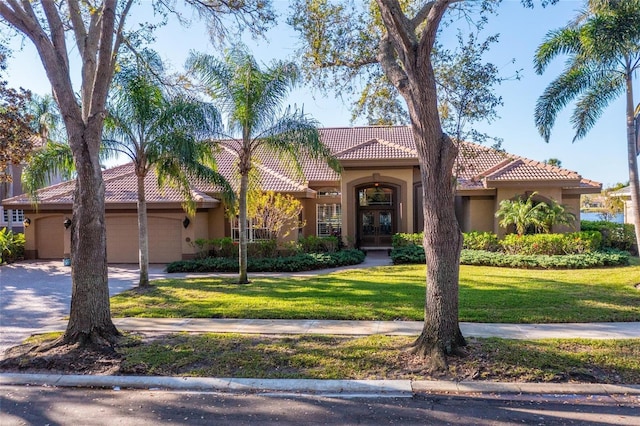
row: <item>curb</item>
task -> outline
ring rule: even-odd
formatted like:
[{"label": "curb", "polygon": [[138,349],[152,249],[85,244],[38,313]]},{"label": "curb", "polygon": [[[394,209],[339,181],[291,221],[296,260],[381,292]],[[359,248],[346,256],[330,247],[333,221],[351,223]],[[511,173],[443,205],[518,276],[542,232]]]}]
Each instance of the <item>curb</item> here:
[{"label": "curb", "polygon": [[375,380],[325,380],[301,379],[210,378],[159,376],[108,376],[6,373],[0,375],[0,385],[30,385],[43,386],[111,388],[118,391],[122,388],[133,389],[222,392],[299,393],[344,396],[355,396],[359,395],[393,397],[410,397],[417,393],[448,394],[506,393],[511,394],[551,394],[566,395],[570,394],[595,395],[640,395],[640,384],[628,385],[554,383],[526,383],[463,381],[459,382],[445,381]]}]

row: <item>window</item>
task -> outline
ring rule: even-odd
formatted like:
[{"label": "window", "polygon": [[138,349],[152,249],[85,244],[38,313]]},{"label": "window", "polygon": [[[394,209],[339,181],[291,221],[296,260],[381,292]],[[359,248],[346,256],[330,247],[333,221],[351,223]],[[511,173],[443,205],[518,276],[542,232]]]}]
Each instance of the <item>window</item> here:
[{"label": "window", "polygon": [[317,191],[318,198],[319,197],[340,197],[341,193],[338,188],[323,188]]},{"label": "window", "polygon": [[317,204],[317,237],[323,237],[341,234],[341,204]]},{"label": "window", "polygon": [[[248,222],[247,232],[248,242],[260,241],[267,240],[271,240],[272,236],[270,230],[265,228],[255,228],[251,219],[249,219]],[[239,221],[237,216],[231,222],[231,233],[233,241],[239,241],[240,232],[239,225]]]},{"label": "window", "polygon": [[11,219],[12,223],[22,223],[24,220],[24,214],[23,210],[14,210],[16,209],[11,210],[3,209],[2,218],[2,222],[4,223],[8,223],[10,218],[9,216],[11,213]]},{"label": "window", "polygon": [[390,188],[382,187],[377,184],[373,187],[364,188],[359,190],[358,195],[359,205],[364,207],[365,206],[389,206],[393,205],[393,190]]}]

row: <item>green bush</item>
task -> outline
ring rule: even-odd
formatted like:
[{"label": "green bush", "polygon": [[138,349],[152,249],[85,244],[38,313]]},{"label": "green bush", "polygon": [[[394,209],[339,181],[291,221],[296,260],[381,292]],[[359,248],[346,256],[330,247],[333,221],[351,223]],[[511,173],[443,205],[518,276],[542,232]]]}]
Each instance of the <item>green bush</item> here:
[{"label": "green bush", "polygon": [[303,253],[332,253],[337,252],[339,248],[340,240],[337,236],[319,237],[311,235],[309,236],[300,238],[298,242]]},{"label": "green bush", "polygon": [[475,231],[463,234],[464,239],[463,244],[463,249],[480,250],[493,251],[497,251],[500,247],[497,235],[493,233],[489,232],[482,232]]},{"label": "green bush", "polygon": [[602,240],[601,247],[633,252],[638,255],[638,249],[635,243],[635,232],[633,224],[623,224],[604,221],[581,221],[581,231],[598,231],[602,236]]},{"label": "green bush", "polygon": [[403,233],[398,233],[393,235],[392,240],[392,246],[394,249],[407,246],[422,246],[424,234],[422,233],[415,233],[411,234]]},{"label": "green bush", "polygon": [[486,251],[472,250],[463,250],[461,254],[461,264],[468,265],[505,267],[531,269],[579,269],[609,266],[625,266],[629,264],[629,256],[628,252],[616,251],[612,250],[606,251],[566,255],[511,255]]},{"label": "green bush", "polygon": [[[329,253],[303,253],[288,257],[277,257],[249,258],[247,268],[249,272],[294,272],[328,268],[358,264],[364,261],[365,255],[362,251],[353,249]],[[238,272],[239,267],[237,258],[225,258],[211,257],[209,258],[188,260],[173,262],[167,265],[167,272],[171,273],[180,272]]]},{"label": "green bush", "polygon": [[601,242],[602,238],[599,232],[591,231],[586,231],[582,232],[561,234],[544,234],[522,235],[511,234],[507,235],[499,243],[502,251],[507,254],[512,255],[560,255],[579,254],[591,252],[598,250],[601,246]]},{"label": "green bush", "polygon": [[15,234],[6,228],[2,228],[0,231],[0,263],[11,263],[24,258],[25,242],[25,238],[24,234],[20,233]]},{"label": "green bush", "polygon": [[418,245],[411,244],[409,245],[401,246],[393,249],[390,256],[393,264],[424,264],[426,261],[425,252],[422,246]]}]

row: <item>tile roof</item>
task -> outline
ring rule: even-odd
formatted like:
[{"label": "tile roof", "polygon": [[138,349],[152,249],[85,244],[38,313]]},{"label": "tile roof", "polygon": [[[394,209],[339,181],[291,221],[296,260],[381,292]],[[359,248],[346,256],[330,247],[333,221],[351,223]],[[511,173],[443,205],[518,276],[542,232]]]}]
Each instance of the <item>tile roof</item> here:
[{"label": "tile roof", "polygon": [[[463,142],[459,144],[460,152],[456,167],[459,190],[485,189],[499,183],[530,181],[557,182],[566,188],[589,189],[594,190],[600,188],[600,184],[583,178],[573,171],[517,156],[476,144]],[[339,160],[366,166],[372,160],[395,160],[414,161],[418,165],[417,153],[411,128],[407,126],[371,126],[363,127],[319,128],[322,141]],[[254,166],[263,189],[281,192],[299,193],[308,191],[309,182],[338,181],[340,176],[325,163],[305,158],[301,158],[303,177],[294,172],[294,168],[269,152],[260,149],[254,156]],[[124,203],[137,201],[137,185],[133,165],[129,163],[103,171],[107,203]],[[159,189],[155,173],[150,173],[145,180],[148,204],[183,201],[178,189],[168,187]],[[238,158],[230,143],[216,151],[217,170],[231,182],[238,182],[237,164]],[[66,204],[72,201],[74,182],[70,181],[48,187],[39,191],[40,203]],[[219,188],[205,182],[194,180],[192,189],[202,202],[217,202],[211,195],[220,192]],[[24,194],[3,202],[11,204],[23,204],[29,201]]]}]

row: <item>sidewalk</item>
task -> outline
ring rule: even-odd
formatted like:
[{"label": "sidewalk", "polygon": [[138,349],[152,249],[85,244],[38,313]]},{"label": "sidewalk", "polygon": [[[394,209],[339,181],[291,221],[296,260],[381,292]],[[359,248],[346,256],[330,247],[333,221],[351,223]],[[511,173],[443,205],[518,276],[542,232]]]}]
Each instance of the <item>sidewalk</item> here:
[{"label": "sidewalk", "polygon": [[[249,319],[170,318],[131,318],[114,318],[113,323],[120,329],[126,331],[154,332],[161,333],[186,332],[202,333],[206,332],[252,334],[308,334],[351,335],[356,336],[376,334],[406,336],[419,335],[423,326],[423,321],[365,321],[343,320],[311,320]],[[640,338],[640,322],[599,323],[524,324],[478,323],[462,323],[459,324],[464,337],[495,337],[511,339],[581,338],[590,339],[625,339]],[[38,331],[40,332],[64,331],[67,322],[62,320]]]}]

